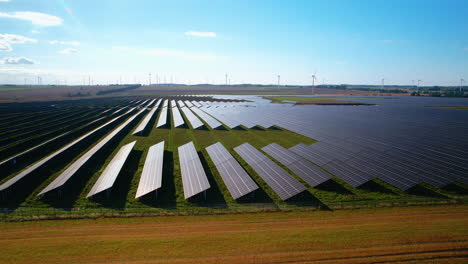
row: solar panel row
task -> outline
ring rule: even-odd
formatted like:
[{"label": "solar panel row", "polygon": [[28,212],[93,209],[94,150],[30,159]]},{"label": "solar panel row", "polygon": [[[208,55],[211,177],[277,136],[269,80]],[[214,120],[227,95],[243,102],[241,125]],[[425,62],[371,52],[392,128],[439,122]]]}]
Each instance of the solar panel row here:
[{"label": "solar panel row", "polygon": [[149,193],[159,189],[162,185],[163,160],[164,154],[164,141],[161,142],[150,147],[147,155],[139,183],[135,198],[141,197]]},{"label": "solar panel row", "polygon": [[172,107],[171,109],[173,121],[174,123],[174,127],[179,127],[183,125],[184,125],[184,121],[182,117],[178,108],[176,107]]},{"label": "solar panel row", "polygon": [[282,200],[286,200],[306,190],[306,187],[285,171],[279,166],[248,143],[244,143],[234,149],[258,174],[273,190]]},{"label": "solar panel row", "polygon": [[[143,120],[133,132],[132,134],[134,135],[139,133],[143,131],[146,127],[156,111],[161,101],[161,99],[159,99],[155,106],[152,109],[145,117]],[[155,100],[155,99],[150,103],[151,105]]]},{"label": "solar panel row", "polygon": [[181,109],[193,129],[195,129],[203,127],[204,125],[199,119],[198,117],[194,115],[192,111],[187,107],[186,107],[181,108]]},{"label": "solar panel row", "polygon": [[222,144],[218,142],[206,148],[207,151],[211,159],[215,165],[231,195],[233,199],[237,199],[246,195],[254,191],[259,188],[257,184],[253,181],[247,173],[242,167]]},{"label": "solar panel row", "polygon": [[268,154],[295,173],[297,175],[311,186],[314,187],[332,178],[332,176],[300,156],[279,145],[275,143],[270,144],[261,149]]},{"label": "solar panel row", "polygon": [[134,146],[137,141],[134,141],[125,145],[120,149],[107,166],[94,185],[86,197],[88,198],[111,188],[114,184],[123,166]]},{"label": "solar panel row", "polygon": [[182,179],[183,183],[184,195],[185,199],[192,197],[210,188],[210,185],[202,165],[199,157],[194,146],[193,141],[179,147],[178,146],[179,161],[181,169]]}]

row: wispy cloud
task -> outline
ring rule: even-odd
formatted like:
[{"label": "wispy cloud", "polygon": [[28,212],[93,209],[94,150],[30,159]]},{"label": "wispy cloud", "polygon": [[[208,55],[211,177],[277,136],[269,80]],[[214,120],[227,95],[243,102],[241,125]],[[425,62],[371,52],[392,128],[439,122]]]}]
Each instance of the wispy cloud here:
[{"label": "wispy cloud", "polygon": [[41,32],[37,30],[31,30],[31,33],[35,34],[39,34]]},{"label": "wispy cloud", "polygon": [[36,39],[29,38],[24,36],[12,34],[0,34],[0,51],[8,52],[13,50],[11,44],[20,44],[29,42],[34,43],[38,42],[37,41]]},{"label": "wispy cloud", "polygon": [[186,34],[184,35],[199,37],[215,37],[218,35],[214,32],[208,32],[192,31],[188,31],[184,33]]},{"label": "wispy cloud", "polygon": [[32,24],[44,26],[54,26],[61,25],[63,21],[63,19],[59,17],[43,13],[26,11],[27,12],[16,12],[8,13],[0,12],[0,17],[4,17],[17,19],[30,21]]},{"label": "wispy cloud", "polygon": [[79,52],[79,50],[74,48],[66,48],[68,49],[64,49],[58,52],[61,54],[75,54]]},{"label": "wispy cloud", "polygon": [[117,51],[128,51],[135,50],[131,48],[126,46],[114,46],[113,45],[112,50]]},{"label": "wispy cloud", "polygon": [[7,57],[2,60],[0,60],[0,64],[16,64],[14,65],[21,64],[34,64],[36,63],[32,60],[28,58],[22,57]]},{"label": "wispy cloud", "polygon": [[11,0],[0,0],[0,2],[9,2]]},{"label": "wispy cloud", "polygon": [[63,41],[53,40],[48,42],[51,44],[54,45],[56,44],[65,45],[79,46],[80,44],[80,42],[76,41]]}]

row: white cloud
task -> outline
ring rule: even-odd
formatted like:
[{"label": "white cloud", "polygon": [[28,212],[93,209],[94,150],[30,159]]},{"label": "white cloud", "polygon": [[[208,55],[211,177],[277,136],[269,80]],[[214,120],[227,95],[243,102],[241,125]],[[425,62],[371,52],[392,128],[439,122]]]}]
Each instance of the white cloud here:
[{"label": "white cloud", "polygon": [[184,35],[199,37],[215,37],[217,36],[215,32],[206,32],[192,31],[188,31],[184,33],[186,34]]},{"label": "white cloud", "polygon": [[32,60],[28,58],[22,57],[7,57],[0,61],[0,64],[34,64],[36,63]]},{"label": "white cloud", "polygon": [[56,26],[62,24],[63,20],[62,18],[55,16],[47,14],[36,12],[31,12],[28,11],[24,12],[18,12],[6,13],[0,12],[0,17],[14,18],[17,19],[30,21],[32,24],[44,26]]},{"label": "white cloud", "polygon": [[9,2],[11,0],[0,0],[0,2]]},{"label": "white cloud", "polygon": [[205,60],[210,60],[218,58],[218,56],[209,54],[199,54],[182,51],[178,50],[162,49],[148,49],[143,51],[143,54],[148,55],[154,56],[169,57],[174,57],[190,59]]},{"label": "white cloud", "polygon": [[64,54],[73,54],[78,53],[78,49],[72,48],[66,48],[68,49],[64,49],[60,51],[59,52],[59,53]]},{"label": "white cloud", "polygon": [[79,46],[80,44],[80,42],[76,41],[63,41],[53,40],[48,42],[53,45],[57,44],[66,45]]},{"label": "white cloud", "polygon": [[35,43],[38,41],[35,39],[33,39],[25,37],[20,35],[10,34],[0,34],[0,51],[8,52],[13,50],[11,46],[11,44],[20,44],[30,42]]},{"label": "white cloud", "polygon": [[8,52],[12,51],[12,47],[11,46],[8,42],[2,41],[0,39],[0,51]]},{"label": "white cloud", "polygon": [[31,33],[35,34],[39,34],[41,32],[37,30],[31,30]]}]

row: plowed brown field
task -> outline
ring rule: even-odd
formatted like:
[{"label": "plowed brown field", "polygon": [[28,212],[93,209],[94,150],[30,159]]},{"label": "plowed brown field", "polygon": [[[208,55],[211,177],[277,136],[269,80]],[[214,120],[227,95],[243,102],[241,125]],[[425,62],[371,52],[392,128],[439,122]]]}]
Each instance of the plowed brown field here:
[{"label": "plowed brown field", "polygon": [[445,206],[392,208],[369,210],[343,210],[336,212],[294,212],[198,216],[96,219],[0,223],[0,263],[7,263],[468,263],[468,205]]}]

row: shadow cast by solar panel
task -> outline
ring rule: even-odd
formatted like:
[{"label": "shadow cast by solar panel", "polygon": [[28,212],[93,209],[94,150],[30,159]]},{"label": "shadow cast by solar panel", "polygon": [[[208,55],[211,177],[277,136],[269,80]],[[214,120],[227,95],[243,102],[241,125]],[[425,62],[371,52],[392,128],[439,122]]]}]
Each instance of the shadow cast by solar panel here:
[{"label": "shadow cast by solar panel", "polygon": [[139,136],[146,137],[148,137],[152,130],[153,129],[154,129],[156,124],[157,118],[159,114],[160,111],[161,113],[161,109],[157,109],[151,118],[147,125],[143,131],[139,133]]},{"label": "shadow cast by solar panel", "polygon": [[[271,204],[274,204],[274,202],[266,192],[260,187],[258,189],[248,194],[241,197],[236,200],[239,204],[259,203]],[[249,175],[252,179],[254,178]]]},{"label": "shadow cast by solar panel", "polygon": [[266,131],[267,129],[258,125],[255,126],[249,129],[251,129],[251,130]]},{"label": "shadow cast by solar panel", "polygon": [[209,131],[211,130],[205,125],[207,124],[203,124],[203,125],[197,128],[196,129],[196,130]]},{"label": "shadow cast by solar panel", "polygon": [[[104,191],[93,196],[91,199],[95,202],[99,203],[101,206],[109,208],[125,208],[126,203],[129,191],[131,187],[131,182],[138,169],[139,162],[143,154],[143,151],[133,149],[130,153],[121,170],[112,188],[107,191]],[[131,196],[130,199],[134,199]]]},{"label": "shadow cast by solar panel", "polygon": [[354,194],[353,192],[341,184],[337,182],[333,179],[330,179],[314,187],[314,188],[325,191],[338,193],[339,194]]},{"label": "shadow cast by solar panel", "polygon": [[450,198],[434,190],[433,188],[425,186],[422,184],[418,184],[412,187],[407,190],[407,193],[416,195],[421,196],[436,198],[446,199],[450,199]]},{"label": "shadow cast by solar panel", "polygon": [[288,204],[292,205],[304,207],[314,207],[320,209],[327,210],[331,210],[328,206],[319,199],[306,190],[284,201]]},{"label": "shadow cast by solar panel", "polygon": [[[5,194],[0,195],[0,207],[16,208],[31,195],[35,196],[43,188],[37,188],[44,184],[44,188],[52,179],[49,177],[64,169],[70,162],[106,134],[119,125],[119,123],[109,125],[101,131],[98,131],[82,141],[68,149],[59,155],[55,157],[16,183],[10,188],[4,192]],[[44,195],[45,201],[51,201],[55,200],[62,201],[68,194],[64,197],[58,196],[58,192],[52,192],[54,193]],[[57,207],[72,207],[67,203],[65,204],[58,204]],[[62,141],[62,145],[66,144]],[[2,195],[5,199],[1,199]],[[49,195],[52,196],[49,200]]]},{"label": "shadow cast by solar panel", "polygon": [[155,192],[152,192],[140,198],[140,202],[146,205],[158,208],[175,209],[176,207],[176,195],[174,173],[174,169],[173,152],[165,150],[164,153],[164,162],[163,167],[161,188],[159,189],[156,197]]},{"label": "shadow cast by solar panel", "polygon": [[275,125],[273,126],[271,126],[266,129],[271,130],[277,130],[281,131],[284,130],[284,129]]},{"label": "shadow cast by solar panel", "polygon": [[206,175],[210,185],[210,188],[206,192],[206,200],[205,198],[205,194],[201,193],[190,198],[188,200],[193,203],[197,206],[204,207],[210,207],[215,206],[218,208],[227,208],[227,204],[221,191],[218,186],[210,169],[207,161],[201,152],[197,152]]},{"label": "shadow cast by solar panel", "polygon": [[213,129],[216,130],[229,131],[228,127],[227,126],[223,124],[223,125],[216,128]]},{"label": "shadow cast by solar panel", "polygon": [[246,131],[249,129],[241,125],[239,125],[231,129],[234,130]]},{"label": "shadow cast by solar panel", "polygon": [[141,119],[141,115],[131,122],[111,140],[103,147],[90,159],[60,188],[52,191],[43,195],[41,199],[53,207],[60,208],[72,208],[78,198],[82,195],[86,196],[87,193],[82,194],[91,177],[97,173],[104,165],[106,161],[122,140],[131,132]]},{"label": "shadow cast by solar panel", "polygon": [[357,188],[371,192],[375,192],[387,194],[398,195],[398,193],[383,185],[374,180],[372,180],[363,184],[358,187]]},{"label": "shadow cast by solar panel", "polygon": [[462,184],[457,182],[453,183],[451,183],[440,189],[450,192],[461,195],[468,195],[468,186]]}]

